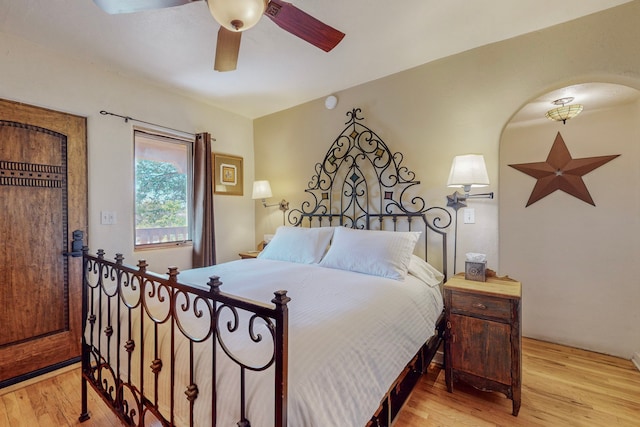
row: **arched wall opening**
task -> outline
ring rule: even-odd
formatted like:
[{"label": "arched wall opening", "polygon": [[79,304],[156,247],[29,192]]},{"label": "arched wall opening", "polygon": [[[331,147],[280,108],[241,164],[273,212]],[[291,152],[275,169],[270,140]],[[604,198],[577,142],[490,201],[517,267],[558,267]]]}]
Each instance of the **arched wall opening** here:
[{"label": "arched wall opening", "polygon": [[[499,154],[499,249],[501,269],[509,272],[523,282],[523,335],[530,337],[614,355],[629,359],[640,350],[640,279],[634,266],[640,257],[640,91],[632,87],[610,83],[583,83],[552,91],[530,101],[519,110],[505,127],[501,136]],[[620,156],[580,176],[596,206],[560,190],[555,191],[526,206],[538,179],[508,165],[542,162],[546,161],[559,133],[572,159],[586,158],[619,154]],[[555,107],[550,101],[572,95],[575,103],[584,104],[584,111],[564,124],[546,119],[544,112]]]}]

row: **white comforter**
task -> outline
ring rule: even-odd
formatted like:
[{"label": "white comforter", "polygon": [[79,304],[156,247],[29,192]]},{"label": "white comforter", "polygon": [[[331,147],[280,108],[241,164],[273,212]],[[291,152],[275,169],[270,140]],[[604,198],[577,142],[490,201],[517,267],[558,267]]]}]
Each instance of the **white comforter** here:
[{"label": "white comforter", "polygon": [[[409,274],[405,281],[400,281],[317,266],[260,259],[235,261],[212,267],[185,271],[179,275],[179,282],[197,285],[205,284],[211,275],[219,275],[223,283],[222,291],[261,301],[270,301],[274,290],[285,289],[290,297],[289,310],[289,392],[288,411],[290,427],[362,427],[369,421],[392,383],[426,340],[434,333],[435,323],[442,309],[442,299],[438,286],[432,287]],[[266,394],[250,393],[248,397],[248,418],[254,427],[273,426],[273,401],[264,397],[272,394],[272,375],[262,375],[268,390]],[[236,400],[223,404],[235,414],[231,417],[218,420],[220,426],[234,426],[240,417]],[[225,383],[224,387],[231,387],[237,383],[238,374],[217,379],[219,384]]]},{"label": "white comforter", "polygon": [[[392,383],[426,340],[434,333],[435,323],[444,306],[439,288],[432,280],[430,285],[410,274],[402,281],[312,265],[260,259],[234,261],[216,266],[180,272],[178,282],[204,288],[211,275],[221,277],[223,292],[267,303],[273,298],[273,291],[285,289],[291,299],[289,306],[288,427],[363,427],[369,421]],[[253,427],[273,427],[273,369],[263,372],[247,372],[247,417]],[[218,370],[232,366],[232,370],[218,372],[218,427],[234,427],[240,418],[239,397],[239,370],[219,352]],[[211,345],[196,347],[194,383],[198,385],[199,394],[194,406],[196,427],[211,425],[211,351]],[[173,395],[176,408],[176,426],[189,425],[188,405],[184,392],[189,384],[188,347],[183,340],[175,357],[177,377]],[[264,363],[264,352],[257,351],[254,343],[245,351],[237,333],[224,339],[246,361],[256,364]],[[153,357],[152,348],[148,343],[143,362],[145,394],[153,399],[153,376],[148,368]],[[162,412],[168,417],[170,376],[161,374],[158,400]],[[166,373],[170,359],[169,328],[166,324],[159,327],[162,344],[160,355]],[[121,359],[120,376],[126,379],[129,371],[123,346],[119,346]],[[132,382],[140,386],[138,361],[131,366]],[[102,341],[103,355],[107,347],[104,333],[98,338],[99,328],[94,328],[94,342]],[[144,320],[145,336],[151,336],[152,322]],[[262,333],[270,355],[269,334],[263,327]],[[124,309],[120,317],[124,335],[127,322]],[[114,365],[116,346],[112,344],[109,351]],[[133,318],[133,331],[138,331],[140,319]],[[185,325],[192,330],[204,328],[185,321]],[[134,352],[134,361],[138,356],[138,345]],[[160,317],[163,309],[155,314]]]}]

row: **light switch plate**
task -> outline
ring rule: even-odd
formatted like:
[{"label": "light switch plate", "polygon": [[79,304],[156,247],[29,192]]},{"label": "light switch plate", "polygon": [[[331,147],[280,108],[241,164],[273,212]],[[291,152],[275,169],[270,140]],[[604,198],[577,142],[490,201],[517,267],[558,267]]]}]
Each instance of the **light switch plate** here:
[{"label": "light switch plate", "polygon": [[464,219],[464,223],[467,224],[474,224],[475,222],[475,209],[473,208],[465,208],[463,212]]},{"label": "light switch plate", "polygon": [[111,225],[116,224],[117,220],[115,211],[101,211],[101,224],[104,225]]}]

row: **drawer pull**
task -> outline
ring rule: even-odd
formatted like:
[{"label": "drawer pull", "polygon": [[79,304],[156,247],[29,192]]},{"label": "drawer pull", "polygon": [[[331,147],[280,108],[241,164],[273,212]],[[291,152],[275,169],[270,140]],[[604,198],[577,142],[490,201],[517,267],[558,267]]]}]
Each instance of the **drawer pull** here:
[{"label": "drawer pull", "polygon": [[473,302],[472,307],[484,310],[488,309],[487,308],[487,306],[481,303],[474,303]]}]

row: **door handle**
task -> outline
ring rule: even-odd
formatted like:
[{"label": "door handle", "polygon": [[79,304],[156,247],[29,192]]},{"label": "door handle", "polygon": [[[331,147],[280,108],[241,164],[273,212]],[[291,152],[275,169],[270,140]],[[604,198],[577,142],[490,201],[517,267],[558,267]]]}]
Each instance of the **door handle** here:
[{"label": "door handle", "polygon": [[82,256],[83,242],[84,232],[81,230],[75,230],[72,234],[73,239],[70,252],[63,252],[63,255],[67,257],[71,256],[72,257],[78,257]]}]

